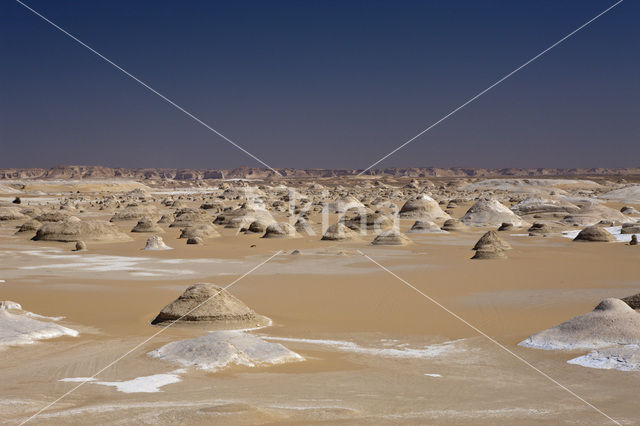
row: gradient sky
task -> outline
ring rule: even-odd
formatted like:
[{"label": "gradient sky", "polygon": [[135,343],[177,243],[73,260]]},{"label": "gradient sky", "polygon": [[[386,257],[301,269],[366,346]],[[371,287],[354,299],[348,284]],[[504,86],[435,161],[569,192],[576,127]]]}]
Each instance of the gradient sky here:
[{"label": "gradient sky", "polygon": [[[106,1],[23,1],[274,167],[364,168],[615,2],[611,1],[353,1]],[[640,2],[628,0],[381,164],[380,167],[430,166],[499,167],[640,167]],[[0,54],[0,167],[49,167],[60,164],[95,164],[125,167],[221,168],[260,165],[156,96],[12,0],[0,1]]]}]

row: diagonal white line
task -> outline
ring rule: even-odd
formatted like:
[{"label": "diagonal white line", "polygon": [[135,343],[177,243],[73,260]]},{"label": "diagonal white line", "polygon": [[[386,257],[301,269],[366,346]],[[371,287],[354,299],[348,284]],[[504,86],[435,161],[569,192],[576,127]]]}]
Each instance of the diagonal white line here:
[{"label": "diagonal white line", "polygon": [[15,1],[24,7],[72,39],[126,75],[168,103],[194,120],[226,141],[278,175],[283,176],[279,172],[256,156],[203,121],[155,89],[103,55],[99,52],[85,43],[26,4],[19,0]]},{"label": "diagonal white line", "polygon": [[375,166],[406,146],[450,117],[465,107],[479,98],[483,95],[527,66],[560,44],[565,41],[624,1],[620,0],[615,3],[588,21],[536,55],[477,94],[447,114],[413,137],[406,141],[396,148],[357,174],[359,176],[365,173]]},{"label": "diagonal white line", "polygon": [[617,425],[621,425],[620,423],[578,395],[574,392],[551,377],[533,365],[529,362],[506,347],[446,307],[430,296],[420,290],[372,258],[358,249],[357,252],[396,278],[407,286],[421,295],[481,335],[517,359],[522,362],[547,379],[567,392]]},{"label": "diagonal white line", "polygon": [[239,277],[216,293],[197,305],[182,316],[174,320],[146,339],[92,375],[59,397],[19,424],[20,426],[29,422],[41,413],[55,404],[106,370],[111,367],[130,354],[157,336],[189,314],[238,282],[283,252],[279,251],[273,255],[248,271]]}]

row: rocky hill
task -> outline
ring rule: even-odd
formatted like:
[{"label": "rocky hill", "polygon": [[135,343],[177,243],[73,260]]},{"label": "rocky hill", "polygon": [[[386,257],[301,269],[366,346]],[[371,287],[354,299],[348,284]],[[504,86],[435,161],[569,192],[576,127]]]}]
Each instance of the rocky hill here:
[{"label": "rocky hill", "polygon": [[[49,169],[39,168],[20,168],[0,169],[0,180],[17,179],[91,179],[123,178],[141,180],[149,179],[158,180],[191,180],[240,178],[247,179],[260,179],[278,177],[273,171],[265,168],[244,167],[229,169],[175,169],[153,168],[132,169],[97,166],[57,166]],[[626,168],[508,168],[500,169],[466,168],[411,167],[413,168],[389,168],[370,170],[365,175],[401,177],[535,177],[568,176],[640,176],[640,167]],[[324,178],[356,175],[361,171],[357,169],[301,169],[283,168],[277,170],[286,178]]]}]

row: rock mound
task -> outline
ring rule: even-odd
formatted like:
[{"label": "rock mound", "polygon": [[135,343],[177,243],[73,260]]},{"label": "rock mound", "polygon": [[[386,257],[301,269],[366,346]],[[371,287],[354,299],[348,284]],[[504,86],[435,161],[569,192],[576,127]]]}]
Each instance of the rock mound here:
[{"label": "rock mound", "polygon": [[565,322],[546,330],[533,335],[523,341],[519,345],[541,349],[591,349],[617,345],[640,344],[640,314],[635,311],[626,303],[619,299],[611,298],[602,301],[589,313],[575,317]]},{"label": "rock mound", "polygon": [[627,224],[622,224],[620,233],[623,234],[640,234],[640,223],[625,223]]},{"label": "rock mound", "polygon": [[124,233],[116,226],[111,223],[103,221],[84,221],[72,216],[61,222],[54,222],[46,223],[38,229],[33,240],[69,242],[83,241],[96,242],[108,242],[129,241],[132,239]]},{"label": "rock mound", "polygon": [[392,219],[382,213],[369,211],[370,212],[364,212],[348,218],[343,218],[341,221],[349,228],[355,231],[378,230],[376,231],[390,229],[394,224]]},{"label": "rock mound", "polygon": [[146,217],[139,220],[138,222],[131,231],[135,233],[160,233],[165,231],[150,218]]},{"label": "rock mound", "polygon": [[480,250],[485,249],[490,247],[494,247],[503,250],[509,250],[513,248],[509,244],[499,237],[496,231],[488,231],[479,239],[475,245],[472,250]]},{"label": "rock mound", "polygon": [[516,227],[528,226],[528,223],[522,219],[505,206],[495,199],[490,198],[477,201],[465,214],[460,221],[469,226],[480,227],[498,227],[504,222],[508,222],[512,224]]},{"label": "rock mound", "polygon": [[153,206],[141,206],[133,204],[127,206],[123,209],[117,212],[112,216],[110,220],[111,222],[126,221],[139,220],[145,217],[151,217],[158,218],[157,209]]},{"label": "rock mound", "polygon": [[284,222],[278,222],[270,224],[266,229],[265,233],[261,238],[276,238],[297,237],[296,232],[294,227],[288,223]]},{"label": "rock mound", "polygon": [[33,232],[38,230],[42,225],[43,224],[38,221],[34,219],[26,222],[21,225],[17,232],[19,233],[26,232]]},{"label": "rock mound", "polygon": [[260,316],[238,299],[220,287],[207,283],[198,283],[187,288],[176,300],[165,306],[151,323],[155,325],[175,321],[180,318],[180,322],[188,323],[201,322],[214,323],[235,328],[240,327],[251,327],[268,324],[268,320]]},{"label": "rock mound", "polygon": [[615,237],[610,233],[603,228],[598,226],[590,226],[580,231],[573,241],[601,242],[613,242],[617,241]]},{"label": "rock mound", "polygon": [[391,230],[384,231],[377,236],[375,238],[372,242],[373,245],[407,245],[413,242],[405,235],[397,230],[393,229]]},{"label": "rock mound", "polygon": [[634,295],[626,297],[621,299],[623,301],[633,309],[635,310],[639,310],[640,308],[640,293]]},{"label": "rock mound", "polygon": [[437,201],[427,195],[421,195],[407,200],[400,210],[399,217],[404,218],[412,218],[433,221],[443,221],[451,218],[451,216],[443,211],[440,207]]},{"label": "rock mound", "polygon": [[444,231],[433,222],[429,221],[418,220],[413,224],[408,233],[444,233],[447,231]]},{"label": "rock mound", "polygon": [[474,246],[473,249],[475,253],[472,259],[501,259],[506,258],[504,251],[512,249],[510,245],[499,237],[496,231],[488,231],[482,236]]},{"label": "rock mound", "polygon": [[147,239],[146,244],[143,250],[149,250],[153,251],[158,250],[168,250],[172,247],[168,247],[160,236],[154,236]]},{"label": "rock mound", "polygon": [[5,221],[24,220],[29,218],[20,212],[20,209],[16,207],[0,207],[0,221]]},{"label": "rock mound", "polygon": [[328,227],[321,239],[327,241],[344,241],[353,240],[357,238],[358,236],[356,232],[346,226],[342,223],[339,222]]},{"label": "rock mound", "polygon": [[198,224],[200,225],[188,226],[182,229],[179,238],[180,239],[200,238],[202,240],[210,238],[220,237],[220,233],[216,230],[214,226],[209,224]]},{"label": "rock mound", "polygon": [[451,218],[453,219],[450,219],[446,220],[441,228],[444,231],[451,232],[455,232],[464,231],[468,229],[468,227],[457,219]]}]

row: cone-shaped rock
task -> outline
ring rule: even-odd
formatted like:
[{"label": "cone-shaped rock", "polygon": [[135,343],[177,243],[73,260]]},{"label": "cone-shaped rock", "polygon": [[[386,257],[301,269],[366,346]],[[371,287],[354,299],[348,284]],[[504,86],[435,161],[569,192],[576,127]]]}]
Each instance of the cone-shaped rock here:
[{"label": "cone-shaped rock", "polygon": [[528,226],[527,222],[523,220],[508,208],[495,199],[484,199],[476,202],[466,213],[460,220],[462,222],[469,226],[482,227],[495,227],[499,226],[504,222],[508,222],[517,227]]},{"label": "cone-shaped rock", "polygon": [[519,345],[541,349],[574,349],[597,348],[622,344],[640,344],[640,313],[636,312],[626,303],[619,299],[607,298],[597,305],[593,311],[573,318],[549,329],[535,334],[523,341]]},{"label": "cone-shaped rock", "polygon": [[407,245],[413,242],[405,235],[398,230],[392,229],[393,230],[388,230],[381,233],[373,240],[372,245]]},{"label": "cone-shaped rock", "polygon": [[207,283],[198,283],[189,287],[174,301],[164,307],[152,322],[152,324],[159,324],[174,321],[180,318],[180,322],[190,323],[197,322],[210,322],[238,326],[254,326],[258,323],[266,324],[265,318],[258,315],[241,301],[220,287]]},{"label": "cone-shaped rock", "polygon": [[321,239],[324,240],[335,241],[352,240],[357,238],[357,233],[343,224],[339,222],[328,227]]},{"label": "cone-shaped rock", "polygon": [[489,248],[497,248],[501,250],[510,250],[512,247],[506,242],[499,237],[496,231],[488,231],[479,239],[473,248],[473,250],[481,250]]},{"label": "cone-shaped rock", "polygon": [[447,232],[439,228],[434,222],[418,220],[413,224],[408,233],[443,233]]},{"label": "cone-shaped rock", "polygon": [[413,218],[433,221],[450,219],[451,217],[441,209],[437,201],[427,195],[421,195],[408,200],[402,207],[399,213],[400,218]]}]

